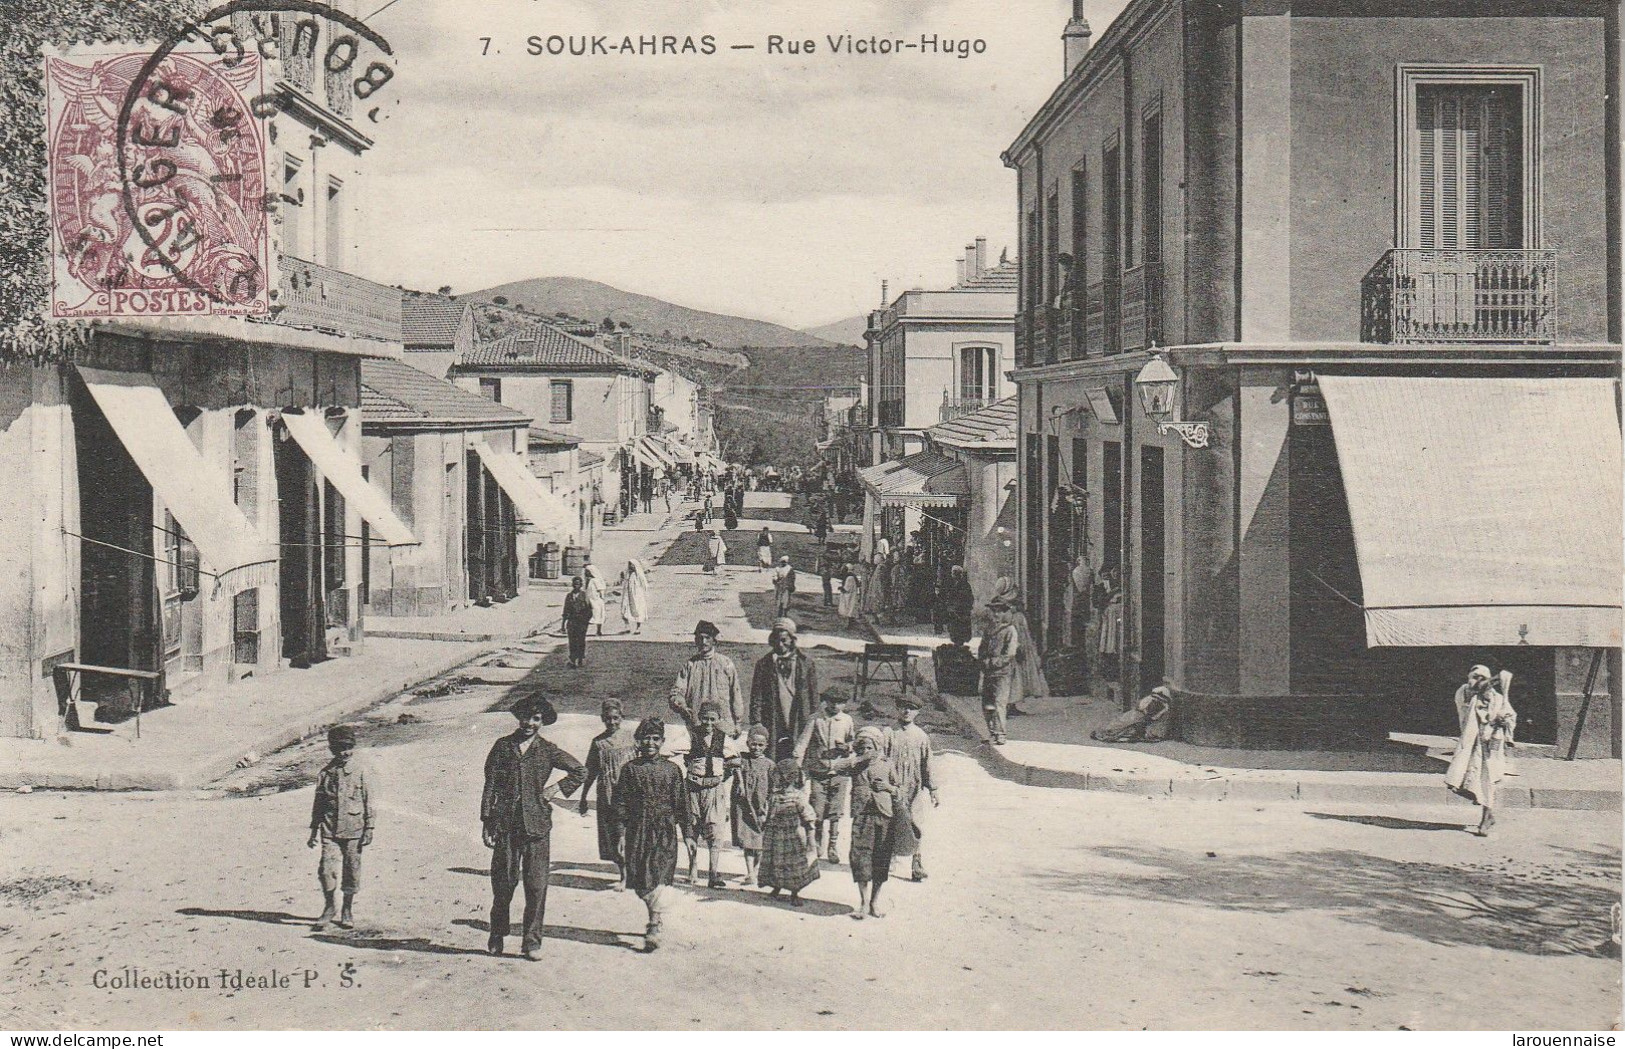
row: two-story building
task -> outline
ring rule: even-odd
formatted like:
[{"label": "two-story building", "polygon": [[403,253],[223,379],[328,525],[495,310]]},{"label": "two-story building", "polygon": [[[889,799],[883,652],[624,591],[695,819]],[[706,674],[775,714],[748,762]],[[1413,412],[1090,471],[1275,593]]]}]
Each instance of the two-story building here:
[{"label": "two-story building", "polygon": [[[939,290],[911,289],[869,315],[865,339],[868,356],[867,388],[872,391],[869,464],[878,465],[919,452],[925,447],[925,429],[960,414],[978,410],[1011,393],[1005,374],[1013,365],[1017,263],[1006,258],[990,266],[986,238],[978,237],[957,262],[958,278],[954,286]],[[872,497],[866,500],[862,550],[866,556],[875,538],[885,533],[896,548],[919,523],[917,510],[893,501],[884,506]]]},{"label": "two-story building", "polygon": [[1452,692],[1476,662],[1513,671],[1520,740],[1567,743],[1589,691],[1588,746],[1618,752],[1620,673],[1620,29],[1617,3],[1519,0],[1464,17],[1459,5],[1423,0],[1376,5],[1133,0],[1093,47],[1080,10],[1064,30],[1065,78],[1004,154],[1017,176],[1022,229],[1018,355],[1023,591],[1041,638],[1058,645],[1067,571],[1078,552],[1124,589],[1121,694],[1128,700],[1165,679],[1177,690],[1183,734],[1196,741],[1326,745],[1379,738],[1390,730],[1455,732]]}]

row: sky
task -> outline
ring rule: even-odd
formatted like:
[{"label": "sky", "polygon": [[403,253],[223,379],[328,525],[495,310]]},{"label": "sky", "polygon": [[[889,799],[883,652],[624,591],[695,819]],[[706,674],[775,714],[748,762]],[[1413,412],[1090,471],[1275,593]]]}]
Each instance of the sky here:
[{"label": "sky", "polygon": [[[533,276],[579,276],[687,306],[807,328],[857,314],[878,305],[882,279],[893,289],[950,285],[965,243],[985,235],[994,259],[1005,246],[1015,256],[1015,176],[998,157],[1060,81],[1067,0],[641,0],[398,0],[364,20],[389,40],[399,59],[390,102],[367,161],[371,218],[357,270],[382,282],[466,292]],[[527,39],[669,35],[715,38],[715,55],[530,55]],[[832,54],[826,36],[848,33],[856,38],[985,40],[982,54]],[[1123,0],[1086,0],[1084,10],[1098,38]],[[767,54],[768,35],[817,41],[811,55]],[[387,0],[360,0],[364,17]]]}]

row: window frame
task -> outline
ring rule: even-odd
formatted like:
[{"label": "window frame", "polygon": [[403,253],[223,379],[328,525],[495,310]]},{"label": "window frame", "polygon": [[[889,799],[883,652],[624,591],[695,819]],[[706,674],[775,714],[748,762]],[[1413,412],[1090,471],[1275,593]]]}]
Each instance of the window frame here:
[{"label": "window frame", "polygon": [[1418,248],[1420,241],[1420,138],[1417,93],[1419,86],[1443,86],[1518,87],[1522,98],[1523,249],[1539,249],[1544,247],[1540,161],[1543,151],[1541,122],[1543,65],[1401,63],[1396,66],[1394,222],[1394,243],[1396,248]]},{"label": "window frame", "polygon": [[[549,415],[550,423],[573,423],[574,419],[573,404],[573,380],[565,379],[549,379]],[[558,412],[557,393],[560,389],[565,390],[565,399],[563,416]]]}]

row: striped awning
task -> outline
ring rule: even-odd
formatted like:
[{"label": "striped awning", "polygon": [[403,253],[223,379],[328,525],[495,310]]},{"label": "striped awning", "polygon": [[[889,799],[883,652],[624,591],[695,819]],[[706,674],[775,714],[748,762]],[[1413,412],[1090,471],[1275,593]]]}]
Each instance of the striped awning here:
[{"label": "striped awning", "polygon": [[676,462],[660,440],[652,435],[644,434],[635,439],[631,447],[634,459],[650,469],[669,472],[675,469]]},{"label": "striped awning", "polygon": [[863,486],[885,506],[942,507],[958,506],[970,493],[967,474],[962,463],[935,451],[922,451],[906,457],[859,470]]}]

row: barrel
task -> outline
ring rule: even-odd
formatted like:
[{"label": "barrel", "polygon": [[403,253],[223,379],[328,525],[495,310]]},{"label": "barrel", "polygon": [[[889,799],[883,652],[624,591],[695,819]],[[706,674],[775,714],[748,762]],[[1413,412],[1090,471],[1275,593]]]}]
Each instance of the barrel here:
[{"label": "barrel", "polygon": [[579,575],[583,572],[588,560],[588,548],[581,546],[572,545],[564,548],[562,565],[564,575],[572,577]]},{"label": "barrel", "polygon": [[557,579],[561,572],[561,545],[556,542],[548,542],[543,544],[539,544],[541,556],[541,572],[540,577],[544,579]]}]

